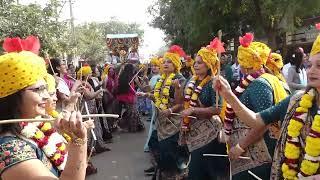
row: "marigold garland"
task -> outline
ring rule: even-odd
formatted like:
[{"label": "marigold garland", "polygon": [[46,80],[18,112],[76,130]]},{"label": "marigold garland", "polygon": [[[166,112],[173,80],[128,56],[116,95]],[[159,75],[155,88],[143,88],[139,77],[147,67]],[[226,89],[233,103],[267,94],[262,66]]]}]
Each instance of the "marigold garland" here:
[{"label": "marigold garland", "polygon": [[[164,74],[163,73],[161,77],[158,81],[155,86],[154,92],[155,102],[155,106],[161,110],[164,110],[168,108],[169,100],[169,93],[171,85],[172,85],[173,79],[175,76],[174,72],[173,74],[172,72],[168,77]],[[162,88],[163,83],[164,81],[164,87]],[[162,89],[162,92],[161,90]]]},{"label": "marigold garland", "polygon": [[[198,76],[193,76],[189,83],[188,83],[187,87],[185,91],[184,104],[184,109],[187,109],[191,107],[195,107],[199,106],[198,102],[199,94],[201,93],[203,86],[207,84],[210,80],[211,78],[210,76],[206,76],[195,89],[195,85],[197,80],[198,80]],[[188,131],[190,123],[190,118],[186,117],[183,120],[182,128]]]},{"label": "marigold garland", "polygon": [[317,115],[316,114],[312,123],[310,131],[307,136],[305,142],[305,153],[299,169],[299,161],[302,150],[301,149],[300,135],[303,127],[307,119],[309,110],[312,106],[315,93],[313,88],[306,93],[302,97],[299,103],[299,107],[297,107],[295,112],[292,118],[290,119],[287,131],[287,137],[285,146],[284,150],[285,159],[282,165],[282,171],[284,179],[296,179],[314,175],[318,171],[320,163],[320,110],[318,110]]}]

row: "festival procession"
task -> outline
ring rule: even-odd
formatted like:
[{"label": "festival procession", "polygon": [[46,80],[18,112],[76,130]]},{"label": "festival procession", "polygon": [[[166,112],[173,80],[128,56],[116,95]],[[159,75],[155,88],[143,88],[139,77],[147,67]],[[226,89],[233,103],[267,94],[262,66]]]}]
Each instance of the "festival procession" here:
[{"label": "festival procession", "polygon": [[5,0],[0,2],[0,41],[1,45],[0,58],[0,180],[60,179],[65,180],[186,180],[273,180],[320,179],[320,1],[277,0],[217,1],[141,0],[137,1],[123,0],[116,2],[71,0],[67,1],[53,0],[44,1],[18,0]]}]

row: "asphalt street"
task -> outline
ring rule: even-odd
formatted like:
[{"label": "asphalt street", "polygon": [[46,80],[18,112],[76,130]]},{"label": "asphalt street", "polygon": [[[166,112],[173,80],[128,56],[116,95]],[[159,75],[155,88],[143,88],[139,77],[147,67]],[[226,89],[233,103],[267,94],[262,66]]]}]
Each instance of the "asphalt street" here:
[{"label": "asphalt street", "polygon": [[87,177],[87,180],[149,180],[152,178],[144,175],[144,170],[150,166],[150,161],[149,154],[144,152],[143,149],[146,139],[149,127],[149,123],[145,123],[146,127],[145,131],[136,133],[131,133],[117,132],[113,134],[113,143],[107,144],[111,151],[102,153],[92,157],[92,161],[98,169],[98,173]]}]

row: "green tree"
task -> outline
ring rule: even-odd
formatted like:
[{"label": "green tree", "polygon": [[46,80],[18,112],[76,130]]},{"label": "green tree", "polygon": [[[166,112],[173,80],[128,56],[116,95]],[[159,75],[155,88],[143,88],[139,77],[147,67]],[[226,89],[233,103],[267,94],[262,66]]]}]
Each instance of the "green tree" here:
[{"label": "green tree", "polygon": [[117,19],[113,17],[111,19],[103,23],[101,23],[101,27],[102,26],[104,30],[103,32],[105,37],[108,35],[106,34],[128,34],[137,33],[139,37],[140,42],[142,42],[143,41],[142,36],[143,38],[144,31],[139,24],[135,23],[126,23],[122,22]]},{"label": "green tree", "polygon": [[268,43],[272,48],[277,48],[276,37],[281,33],[291,31],[302,25],[302,19],[315,15],[320,15],[320,1],[308,0],[244,0],[242,5],[244,14],[248,14],[245,17],[249,25],[251,25],[253,29],[257,29],[259,34],[265,34],[268,39]]},{"label": "green tree", "polygon": [[100,62],[104,60],[106,56],[107,52],[106,37],[107,34],[116,34],[137,33],[141,40],[144,32],[137,23],[126,23],[119,21],[115,19],[110,19],[112,20],[101,23],[94,22],[82,24],[76,27],[75,30],[76,41],[75,46],[77,50],[76,55],[80,56],[80,57],[88,60]]},{"label": "green tree", "polygon": [[76,55],[80,56],[82,58],[93,61],[103,61],[106,56],[106,44],[104,36],[104,30],[102,25],[98,23],[89,23],[80,25],[75,28],[76,46],[77,50]]},{"label": "green tree", "polygon": [[154,18],[151,24],[152,25],[165,31],[167,35],[167,41],[171,41],[173,43],[182,45],[190,54],[194,53],[203,46],[207,44],[216,34],[219,29],[223,30],[225,36],[232,37],[239,34],[238,31],[239,13],[240,5],[242,0],[230,0],[220,1],[216,0],[204,1],[206,0],[200,1],[187,0],[183,1],[173,0],[170,1],[166,0],[159,0],[149,8],[149,12]]},{"label": "green tree", "polygon": [[0,39],[2,40],[6,37],[15,37],[17,36],[23,38],[27,36],[32,35],[38,36],[41,42],[41,51],[42,55],[45,52],[53,56],[58,56],[62,54],[64,50],[62,49],[66,46],[67,40],[66,42],[67,32],[66,23],[58,21],[59,15],[57,14],[56,7],[61,5],[55,0],[50,1],[43,9],[39,4],[22,5],[18,5],[12,1],[1,1],[0,6]]},{"label": "green tree", "polygon": [[276,47],[276,36],[283,32],[286,32],[300,26],[301,24],[301,19],[307,17],[320,13],[320,1],[308,0],[223,0],[201,0],[197,1],[191,0],[186,0],[182,1],[176,0],[159,0],[149,7],[149,13],[154,17],[151,25],[163,30],[167,36],[166,40],[182,45],[189,53],[193,53],[202,46],[207,44],[213,37],[219,29],[223,29],[223,40],[234,38],[237,46],[238,36],[253,29],[257,37],[267,36],[270,47]]}]

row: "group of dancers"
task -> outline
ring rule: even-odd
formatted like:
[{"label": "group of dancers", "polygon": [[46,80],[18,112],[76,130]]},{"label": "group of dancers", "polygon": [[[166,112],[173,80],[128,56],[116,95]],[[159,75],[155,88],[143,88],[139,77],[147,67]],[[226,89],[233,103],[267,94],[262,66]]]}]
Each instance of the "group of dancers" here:
[{"label": "group of dancers", "polygon": [[[274,53],[265,43],[255,42],[252,33],[246,33],[240,40],[237,57],[244,77],[238,87],[232,91],[229,84],[220,74],[220,56],[224,51],[223,45],[217,37],[198,51],[191,66],[192,76],[187,80],[180,72],[182,65],[181,58],[187,56],[182,48],[176,45],[172,46],[162,57],[153,59],[151,63],[154,69],[158,69],[160,73],[154,84],[143,92],[134,92],[138,96],[152,100],[154,112],[150,125],[150,134],[147,145],[154,158],[155,178],[200,180],[219,179],[253,179],[292,179],[317,178],[319,173],[320,137],[319,93],[320,89],[320,34],[316,39],[310,53],[310,66],[308,70],[308,86],[304,91],[290,92],[280,71],[283,65],[281,55]],[[0,173],[1,179],[7,180],[16,179],[85,179],[88,160],[87,143],[90,131],[95,123],[91,120],[84,120],[77,106],[83,87],[81,83],[70,93],[70,97],[61,108],[55,109],[56,91],[55,79],[47,73],[45,62],[38,54],[40,46],[39,40],[32,36],[25,39],[15,38],[6,38],[3,47],[6,53],[0,56]]]},{"label": "group of dancers", "polygon": [[214,179],[227,179],[231,176],[235,179],[296,179],[316,176],[319,172],[319,159],[320,154],[319,137],[319,128],[317,123],[319,98],[318,91],[320,84],[319,76],[320,70],[318,65],[320,61],[320,36],[315,40],[310,54],[308,71],[308,87],[302,91],[291,92],[281,72],[283,64],[281,55],[273,52],[266,44],[254,41],[253,33],[246,33],[240,40],[237,58],[244,77],[238,87],[231,89],[230,85],[219,73],[219,54],[223,52],[221,42],[217,39],[212,40],[209,45],[200,49],[195,58],[192,68],[193,76],[187,80],[180,75],[181,64],[180,57],[186,57],[181,47],[173,46],[159,60],[159,67],[161,71],[161,76],[151,91],[137,94],[153,100],[155,108],[155,115],[150,127],[153,131],[148,143],[155,160],[155,177],[161,177],[165,179],[181,179],[186,178],[191,180]]}]

